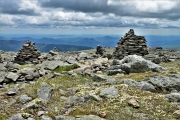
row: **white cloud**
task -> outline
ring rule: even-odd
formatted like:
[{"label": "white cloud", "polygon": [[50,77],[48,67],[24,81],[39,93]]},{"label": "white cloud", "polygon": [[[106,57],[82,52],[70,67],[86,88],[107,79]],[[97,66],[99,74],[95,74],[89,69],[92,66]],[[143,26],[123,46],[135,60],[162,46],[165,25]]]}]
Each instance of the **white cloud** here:
[{"label": "white cloud", "polygon": [[5,4],[6,0],[2,0],[4,5],[7,7],[8,4],[14,5],[13,9],[0,8],[1,16],[0,25],[6,26],[32,28],[39,28],[43,27],[50,28],[62,28],[87,29],[91,28],[96,29],[106,28],[109,29],[130,27],[133,28],[141,28],[154,29],[168,27],[180,27],[179,23],[180,15],[178,11],[180,3],[176,0],[145,0],[129,0],[125,1],[119,0],[96,0],[88,1],[88,5],[86,2],[80,2],[83,0],[76,1],[72,0],[73,5],[69,4],[71,0],[67,0],[68,2],[60,0],[61,1],[51,0],[45,0],[49,3],[53,3],[49,6],[43,6],[44,1],[36,0],[23,0],[13,1],[13,4],[8,0],[9,2]]},{"label": "white cloud", "polygon": [[12,19],[14,17],[10,15],[0,15],[0,25],[5,26],[3,25],[7,25],[7,26],[15,24]]}]

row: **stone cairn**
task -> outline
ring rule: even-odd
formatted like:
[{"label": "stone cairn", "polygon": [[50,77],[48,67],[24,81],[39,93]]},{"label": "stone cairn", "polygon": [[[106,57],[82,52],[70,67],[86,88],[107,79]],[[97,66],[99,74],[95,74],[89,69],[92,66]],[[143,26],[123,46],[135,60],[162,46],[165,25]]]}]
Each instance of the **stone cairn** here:
[{"label": "stone cairn", "polygon": [[32,63],[33,64],[37,64],[39,63],[39,59],[38,58],[41,54],[37,49],[35,46],[35,43],[32,42],[28,40],[22,47],[18,52],[14,60],[15,63],[22,64]]},{"label": "stone cairn", "polygon": [[52,51],[57,52],[58,52],[58,50],[55,46]]},{"label": "stone cairn", "polygon": [[115,51],[113,53],[113,57],[117,59],[123,59],[125,55],[126,56],[135,54],[138,55],[143,56],[147,54],[148,54],[148,48],[146,42],[146,38],[145,40],[144,36],[138,36],[134,34],[134,30],[133,29],[129,29],[131,30],[122,37],[121,38],[118,43],[118,46],[115,47]]},{"label": "stone cairn", "polygon": [[103,55],[105,51],[102,47],[103,46],[98,45],[96,48],[96,54],[98,54],[102,56]]}]

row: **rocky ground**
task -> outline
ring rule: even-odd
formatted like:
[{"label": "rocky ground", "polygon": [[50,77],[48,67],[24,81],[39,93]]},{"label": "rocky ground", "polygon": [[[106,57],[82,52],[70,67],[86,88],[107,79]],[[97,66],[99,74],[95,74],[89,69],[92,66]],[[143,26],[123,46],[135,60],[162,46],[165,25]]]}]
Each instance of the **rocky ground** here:
[{"label": "rocky ground", "polygon": [[135,55],[130,55],[121,60],[117,60],[112,58],[113,49],[109,48],[106,48],[106,53],[102,56],[95,54],[95,50],[91,50],[72,52],[55,52],[51,51],[48,53],[41,53],[40,58],[42,62],[35,65],[30,63],[22,65],[12,62],[17,53],[11,52],[6,52],[0,51],[1,55],[0,72],[0,119],[5,120],[7,119],[12,120],[79,120],[141,120],[175,120],[180,119],[180,51],[170,50],[164,50],[160,48],[150,49],[150,53],[143,57]]}]

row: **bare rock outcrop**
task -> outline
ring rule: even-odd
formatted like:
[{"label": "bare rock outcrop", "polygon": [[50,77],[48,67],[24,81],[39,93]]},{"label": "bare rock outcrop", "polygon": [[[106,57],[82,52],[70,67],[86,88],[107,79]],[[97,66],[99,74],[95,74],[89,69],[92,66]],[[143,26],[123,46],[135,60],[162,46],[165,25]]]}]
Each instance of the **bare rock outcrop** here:
[{"label": "bare rock outcrop", "polygon": [[136,54],[136,55],[143,56],[147,54],[148,54],[148,48],[146,42],[146,38],[145,40],[144,36],[138,36],[134,34],[134,30],[133,29],[129,29],[131,30],[122,37],[121,38],[118,43],[119,44],[115,47],[115,51],[113,52],[113,56],[117,59],[123,59],[125,55],[126,56]]}]

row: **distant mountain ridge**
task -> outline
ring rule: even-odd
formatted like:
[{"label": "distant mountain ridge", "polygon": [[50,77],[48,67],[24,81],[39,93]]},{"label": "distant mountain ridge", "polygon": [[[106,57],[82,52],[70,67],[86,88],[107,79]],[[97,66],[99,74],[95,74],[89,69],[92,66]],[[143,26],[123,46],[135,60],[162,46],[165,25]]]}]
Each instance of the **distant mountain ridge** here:
[{"label": "distant mountain ridge", "polygon": [[[73,49],[69,47],[76,46],[76,49],[78,49],[77,45],[78,46],[82,46],[78,48],[82,48],[83,45],[85,49],[93,48],[97,48],[95,47],[100,44],[103,47],[113,47],[117,46],[117,42],[118,42],[122,35],[111,35],[113,36],[105,35],[96,35],[98,36],[93,35],[89,36],[81,35],[78,36],[74,35],[55,35],[57,36],[51,35],[45,35],[47,36],[39,35],[38,36],[28,35],[21,36],[15,35],[7,36],[8,38],[7,37],[6,39],[6,35],[0,35],[0,40],[10,41],[13,40],[18,41],[21,43],[19,46],[17,42],[17,45],[11,45],[10,44],[8,41],[7,45],[8,43],[11,47],[7,47],[7,49],[5,46],[1,45],[0,48],[13,50],[17,48],[17,46],[20,47],[22,41],[23,41],[24,44],[24,41],[31,40],[31,41],[36,43],[36,45],[48,45],[49,48],[52,48],[49,46],[56,46],[63,49],[62,51],[68,50],[67,51],[71,50]],[[171,35],[167,36],[148,35],[144,36],[146,39],[148,47],[162,47],[166,49],[180,49],[180,35]],[[46,51],[45,48],[41,48]],[[12,47],[13,46],[16,48],[12,48]],[[67,48],[65,47],[63,46],[67,46]]]},{"label": "distant mountain ridge", "polygon": [[[60,51],[64,52],[65,51],[75,51],[84,50],[93,49],[92,47],[88,47],[79,45],[80,46],[70,45],[54,44],[46,44],[36,43],[35,45],[39,51],[44,52],[48,52],[54,48],[55,47]],[[22,41],[10,40],[0,40],[0,50],[7,51],[12,51],[17,52],[22,46],[26,41]]]},{"label": "distant mountain ridge", "polygon": [[[58,38],[44,37],[40,38],[24,37],[13,37],[9,39],[10,40],[23,41],[30,40],[36,43],[45,44],[60,44],[67,45],[84,46],[88,47],[97,48],[95,47],[99,44],[104,47],[112,47],[116,46],[117,43],[119,39],[119,37],[104,36],[104,37],[75,37],[65,38],[67,37],[63,38]],[[0,40],[8,40],[7,38],[2,37],[2,39],[1,38],[0,36]]]}]

